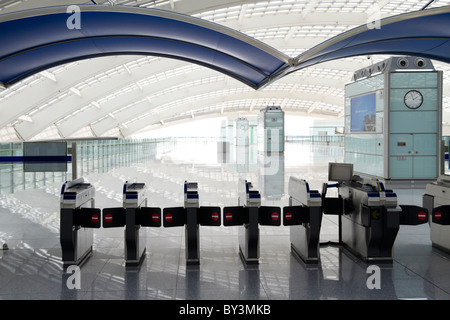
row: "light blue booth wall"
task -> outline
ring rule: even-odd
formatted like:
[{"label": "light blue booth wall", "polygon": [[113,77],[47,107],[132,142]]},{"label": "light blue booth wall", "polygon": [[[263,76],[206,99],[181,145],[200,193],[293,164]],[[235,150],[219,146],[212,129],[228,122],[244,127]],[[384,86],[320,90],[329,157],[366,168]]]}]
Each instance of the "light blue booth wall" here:
[{"label": "light blue booth wall", "polygon": [[353,163],[355,172],[365,173],[370,175],[381,176],[383,175],[384,143],[382,134],[356,134],[352,135],[346,135],[345,142],[345,162]]},{"label": "light blue booth wall", "polygon": [[391,73],[390,78],[390,85],[391,89],[396,88],[416,89],[425,88],[437,88],[439,81],[437,72],[394,72],[396,73]]},{"label": "light blue booth wall", "polygon": [[[395,72],[388,74],[382,74],[346,85],[345,118],[345,162],[353,163],[355,172],[363,173],[388,178],[397,179],[436,178],[438,169],[438,151],[437,144],[440,139],[439,114],[440,99],[439,94],[439,72],[425,72]],[[351,132],[351,99],[360,96],[376,92],[376,132]],[[404,103],[404,94],[413,89],[419,90],[423,94],[424,102],[419,108],[415,110],[408,109]],[[386,123],[387,128],[382,127]],[[389,101],[384,100],[389,97]]]},{"label": "light blue booth wall", "polygon": [[[392,73],[390,79],[391,86],[389,104],[389,176],[394,179],[437,178],[437,162],[438,150],[437,146],[439,127],[438,107],[439,107],[438,72],[424,72],[420,73],[412,72],[406,73]],[[404,103],[404,97],[406,93],[413,89],[419,90],[422,93],[424,100],[423,104],[417,109],[408,109]]]},{"label": "light blue booth wall", "polygon": [[[383,132],[384,102],[384,73],[376,76],[346,85],[345,118],[345,162],[353,163],[354,171],[376,176],[383,176],[384,164],[384,145]],[[375,93],[376,115],[376,132],[371,132],[351,133],[351,98],[353,98],[371,93]]]}]

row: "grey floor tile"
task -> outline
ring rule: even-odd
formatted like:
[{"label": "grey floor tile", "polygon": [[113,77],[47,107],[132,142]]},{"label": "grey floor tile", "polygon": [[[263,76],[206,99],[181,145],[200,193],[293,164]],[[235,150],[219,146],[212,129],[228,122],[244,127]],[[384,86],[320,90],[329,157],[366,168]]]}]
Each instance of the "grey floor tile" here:
[{"label": "grey floor tile", "polygon": [[[309,300],[450,299],[450,255],[431,246],[429,225],[401,226],[394,247],[394,260],[391,265],[379,265],[381,289],[370,289],[367,284],[369,263],[364,263],[337,245],[337,216],[324,216],[322,220],[320,258],[319,264],[308,265],[296,259],[290,252],[290,227],[260,227],[260,258],[257,266],[246,266],[239,257],[238,227],[200,227],[200,266],[186,266],[184,228],[151,228],[147,229],[146,256],[139,268],[126,268],[124,258],[124,228],[98,229],[94,231],[93,253],[80,270],[80,289],[69,289],[66,282],[70,276],[62,267],[59,239],[59,196],[49,193],[50,187],[45,190],[24,190],[12,195],[0,196],[0,242],[7,242],[10,250],[0,252],[0,300],[128,300],[172,300],[176,299],[225,300]],[[93,174],[86,177],[98,186],[96,204],[103,207],[120,205],[120,187],[124,178],[138,176],[151,186],[151,205],[164,207],[182,205],[182,182],[186,179],[196,179],[199,184],[199,194],[206,204],[237,205],[237,178],[245,176],[254,183],[256,189],[263,187],[257,169],[241,174],[230,166],[217,167],[199,164],[184,163],[182,158],[174,162],[153,160],[151,164],[143,164],[128,168],[117,169],[105,174]],[[290,175],[311,180],[311,188],[319,189],[327,175],[328,151],[308,144],[307,151],[313,156],[306,165],[291,164],[285,168],[284,188]],[[411,203],[420,202],[421,190],[400,190],[400,201]],[[287,206],[289,201],[285,195],[279,199],[262,199],[265,205]],[[300,156],[306,147],[293,146],[289,153]],[[343,159],[341,149],[337,148],[332,153],[336,161]]]}]

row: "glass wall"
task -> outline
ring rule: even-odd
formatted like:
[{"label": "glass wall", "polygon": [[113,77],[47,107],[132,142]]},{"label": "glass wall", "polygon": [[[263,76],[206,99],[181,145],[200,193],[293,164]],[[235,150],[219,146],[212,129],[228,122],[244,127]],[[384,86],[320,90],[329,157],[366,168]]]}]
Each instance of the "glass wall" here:
[{"label": "glass wall", "polygon": [[[125,167],[147,162],[163,155],[172,149],[174,143],[186,145],[186,142],[197,140],[193,137],[185,138],[149,139],[95,140],[84,140],[76,141],[77,163],[77,177],[82,177],[92,173],[106,173],[116,168]],[[23,157],[23,143],[1,143],[0,148],[0,190],[0,194],[9,194],[22,190],[40,188],[57,183],[62,183],[72,179],[72,164],[68,162],[67,172],[24,172],[22,161],[6,161],[4,157]],[[284,140],[288,143],[297,143],[302,142],[322,145],[326,148],[331,145],[343,147],[344,136],[286,136]],[[450,173],[448,155],[446,155],[445,170],[446,174]],[[450,137],[443,137],[446,146],[448,146]],[[68,149],[72,147],[72,140],[67,145]],[[218,138],[205,140],[218,141]]]},{"label": "glass wall", "polygon": [[[153,139],[144,139],[134,140],[123,139],[119,140],[89,140],[73,141],[76,143],[77,165],[77,178],[92,173],[102,173],[107,172],[115,168],[127,166],[147,161],[155,157],[157,148],[156,147],[159,140]],[[7,194],[26,189],[42,188],[44,186],[58,182],[63,183],[68,180],[72,180],[72,163],[68,164],[67,172],[24,172],[23,167],[23,162],[16,157],[23,157],[23,143],[2,143],[0,146],[0,178],[0,194]],[[68,149],[72,147],[72,141],[67,144]]]},{"label": "glass wall", "polygon": [[297,142],[314,143],[333,144],[342,144],[344,141],[344,136],[342,135],[319,135],[317,136],[286,136],[285,139],[286,142]]}]

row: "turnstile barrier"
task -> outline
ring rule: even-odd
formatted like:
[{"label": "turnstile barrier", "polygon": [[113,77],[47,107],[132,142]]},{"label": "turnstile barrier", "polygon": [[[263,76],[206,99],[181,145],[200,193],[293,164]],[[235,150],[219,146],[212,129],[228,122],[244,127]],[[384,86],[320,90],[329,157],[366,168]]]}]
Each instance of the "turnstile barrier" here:
[{"label": "turnstile barrier", "polygon": [[311,190],[307,181],[293,177],[290,177],[288,185],[289,202],[289,206],[283,207],[283,225],[290,226],[290,230],[291,252],[295,257],[308,264],[319,262],[319,239],[322,220],[322,198],[319,192],[315,190]]},{"label": "turnstile barrier", "polygon": [[161,208],[155,207],[146,207],[148,201],[147,196],[147,186],[143,183],[127,182],[123,185],[123,207],[107,208],[103,209],[102,220],[103,228],[111,228],[124,227],[124,236],[125,242],[124,251],[124,255],[127,267],[139,266],[145,257],[146,253],[146,231],[140,227],[161,227]]},{"label": "turnstile barrier", "polygon": [[100,228],[101,224],[101,210],[93,207],[95,207],[95,188],[89,183],[85,183],[83,178],[65,182],[62,186],[60,198],[60,240],[62,255],[63,267],[66,268],[71,265],[81,265],[91,256],[93,248],[93,228]]},{"label": "turnstile barrier", "polygon": [[450,205],[443,205],[445,206],[440,206],[432,209],[432,222],[441,225],[450,225]]},{"label": "turnstile barrier", "polygon": [[242,260],[247,264],[258,264],[260,253],[260,236],[259,225],[272,226],[281,226],[281,208],[272,206],[261,206],[261,198],[259,192],[251,189],[253,188],[251,183],[241,179],[238,188],[239,196],[238,203],[244,202],[242,206],[232,206],[223,208],[223,225],[227,227],[230,226],[239,226],[239,253]]},{"label": "turnstile barrier", "polygon": [[163,211],[163,226],[167,228],[174,227],[185,227],[186,265],[200,265],[200,245],[199,226],[221,226],[221,208],[217,206],[199,206],[199,197],[197,189],[198,187],[197,183],[194,183],[185,181],[184,188],[184,206],[164,208]]}]

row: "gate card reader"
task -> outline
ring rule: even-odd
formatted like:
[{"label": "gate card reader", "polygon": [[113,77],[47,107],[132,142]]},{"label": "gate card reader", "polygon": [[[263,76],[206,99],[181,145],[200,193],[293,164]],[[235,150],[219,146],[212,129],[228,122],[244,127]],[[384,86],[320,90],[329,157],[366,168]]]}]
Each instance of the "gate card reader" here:
[{"label": "gate card reader", "polygon": [[239,226],[239,254],[244,263],[249,264],[258,264],[260,254],[259,225],[277,226],[281,225],[280,213],[281,209],[277,207],[261,206],[261,197],[259,192],[253,189],[252,183],[240,178],[238,188],[238,206],[234,207],[224,207],[224,226]]},{"label": "gate card reader", "polygon": [[146,229],[142,229],[137,217],[136,209],[142,207],[146,207],[148,202],[147,197],[147,186],[143,183],[135,183],[126,181],[123,187],[123,207],[125,210],[125,227],[124,232],[125,244],[124,248],[125,250],[124,254],[125,256],[126,266],[139,266],[145,257],[146,251]]},{"label": "gate card reader", "polygon": [[185,180],[184,189],[184,207],[186,208],[190,207],[195,208],[199,208],[199,201],[198,188],[198,184],[195,182],[186,182]]},{"label": "gate card reader", "polygon": [[125,182],[123,189],[123,204],[124,208],[137,208],[143,206],[144,201],[146,207],[147,203],[147,187],[145,183]]},{"label": "gate card reader", "polygon": [[249,217],[239,228],[238,232],[239,240],[239,253],[244,262],[249,263],[259,263],[260,249],[260,242],[259,238],[260,234],[259,225],[259,214],[258,210],[261,205],[261,197],[259,191],[253,190],[253,187],[251,183],[241,179],[238,186],[238,205],[242,205],[246,210],[245,215]]},{"label": "gate card reader", "polygon": [[200,246],[199,225],[208,226],[220,226],[221,222],[221,207],[214,207],[200,206],[197,183],[194,183],[185,181],[184,186],[184,207],[179,207],[163,208],[163,223],[164,227],[185,227],[185,243],[186,265],[200,265]]},{"label": "gate card reader", "polygon": [[161,209],[156,207],[147,207],[148,200],[147,195],[147,186],[143,183],[130,182],[126,181],[123,187],[123,207],[113,208],[107,208],[103,209],[103,228],[121,227],[125,227],[124,232],[125,245],[124,246],[124,254],[126,267],[133,267],[140,266],[146,255],[146,230],[140,227],[161,227]]},{"label": "gate card reader", "polygon": [[92,253],[93,243],[93,232],[92,228],[100,228],[100,224],[101,210],[94,208],[95,204],[95,188],[89,183],[85,183],[83,178],[65,182],[62,186],[60,198],[60,241],[62,252],[63,267],[66,268],[71,265],[81,265],[89,258]]},{"label": "gate card reader", "polygon": [[442,250],[450,253],[450,176],[446,175],[440,175],[436,182],[429,183],[426,187],[425,193],[423,197],[423,206],[428,209],[428,212],[431,213],[431,218],[429,222],[430,226],[430,235],[433,246]]},{"label": "gate card reader", "polygon": [[198,209],[200,206],[199,202],[198,187],[198,183],[190,183],[185,180],[184,189],[184,205],[186,212],[185,236],[186,242],[185,248],[186,260],[187,265],[198,265],[200,262],[200,245],[199,226],[197,218]]},{"label": "gate card reader", "polygon": [[344,200],[344,212],[341,217],[342,239],[343,244],[355,254],[364,260],[369,261],[377,260],[382,261],[392,261],[392,247],[399,229],[399,221],[401,208],[397,206],[397,195],[391,191],[385,190],[382,183],[375,180],[361,180],[357,178],[358,180],[345,181],[340,184],[338,190],[339,194]]},{"label": "gate card reader", "polygon": [[290,225],[290,230],[291,252],[295,257],[300,259],[307,264],[319,262],[319,239],[323,213],[322,212],[322,198],[319,192],[315,190],[310,190],[308,182],[294,177],[290,177],[288,185],[289,202],[289,206],[283,208],[283,225]]},{"label": "gate card reader", "polygon": [[[415,225],[422,224],[427,222],[427,210],[421,207],[408,205],[398,205],[397,195],[391,190],[386,190],[382,181],[372,177],[364,177],[353,175],[350,180],[339,180],[337,185],[339,197],[343,199],[344,207],[343,213],[340,217],[340,242],[355,255],[366,261],[392,262],[392,250],[400,225]],[[336,168],[330,168],[331,173]],[[336,166],[331,162],[330,167]],[[343,164],[335,164],[339,166]],[[351,175],[347,175],[347,179]]]}]

